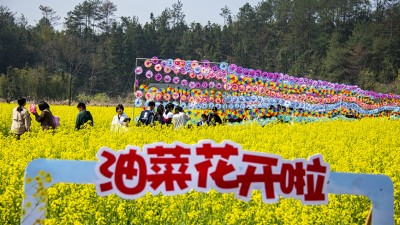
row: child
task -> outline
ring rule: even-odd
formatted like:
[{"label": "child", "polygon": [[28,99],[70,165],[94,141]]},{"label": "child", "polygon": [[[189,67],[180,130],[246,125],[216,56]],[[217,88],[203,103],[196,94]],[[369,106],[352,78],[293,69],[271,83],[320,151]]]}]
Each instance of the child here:
[{"label": "child", "polygon": [[202,114],[201,117],[201,122],[200,120],[197,124],[197,126],[201,126],[208,125],[211,123],[209,122],[206,114]]},{"label": "child", "polygon": [[12,117],[13,119],[11,127],[11,132],[17,135],[17,139],[19,140],[21,135],[30,130],[31,120],[30,115],[28,111],[24,106],[26,105],[26,99],[24,98],[18,98],[17,103],[18,101],[18,106],[13,109]]},{"label": "child", "polygon": [[37,122],[40,122],[43,130],[48,130],[49,128],[53,128],[54,130],[53,117],[53,116],[50,110],[50,107],[47,102],[41,101],[38,105],[40,111],[42,112],[40,116],[39,116],[37,112],[33,113]]}]

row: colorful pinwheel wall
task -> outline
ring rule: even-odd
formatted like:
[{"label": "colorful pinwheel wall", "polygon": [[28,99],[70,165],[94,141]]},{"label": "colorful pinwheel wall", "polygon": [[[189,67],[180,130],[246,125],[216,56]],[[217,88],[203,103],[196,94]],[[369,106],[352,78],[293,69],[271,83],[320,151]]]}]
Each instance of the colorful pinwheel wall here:
[{"label": "colorful pinwheel wall", "polygon": [[150,101],[156,101],[156,105],[171,102],[188,109],[206,110],[216,107],[221,110],[221,115],[228,118],[247,117],[269,117],[279,114],[289,114],[295,116],[331,117],[339,114],[350,115],[358,118],[365,117],[395,115],[400,115],[400,95],[384,94],[363,90],[356,86],[333,83],[301,77],[296,77],[285,74],[246,68],[224,62],[216,62],[175,59],[160,59],[154,56],[150,59],[140,59],[135,71],[135,107],[143,107]]}]

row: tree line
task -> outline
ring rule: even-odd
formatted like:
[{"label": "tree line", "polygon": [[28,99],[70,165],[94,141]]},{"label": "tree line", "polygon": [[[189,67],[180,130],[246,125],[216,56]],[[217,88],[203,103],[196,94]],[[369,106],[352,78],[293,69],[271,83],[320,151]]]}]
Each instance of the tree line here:
[{"label": "tree line", "polygon": [[[116,18],[117,5],[108,0],[87,0],[74,7],[62,21],[55,11],[49,6],[39,6],[43,16],[36,25],[30,26],[23,15],[18,17],[5,6],[0,6],[0,98],[14,99],[19,96],[29,96],[36,99],[74,99],[80,96],[93,96],[97,94],[122,98],[126,97],[133,91],[133,73],[136,58],[158,56],[163,58],[202,59],[218,62],[224,61],[245,67],[285,73],[296,76],[356,85],[364,89],[382,92],[400,93],[400,0],[394,0],[262,0],[255,7],[245,3],[234,16],[226,5],[219,14],[225,19],[222,25],[208,22],[205,26],[195,22],[187,23],[182,8],[184,4],[179,0],[156,16],[150,13],[150,21],[140,25],[136,16]],[[64,27],[60,30],[54,29],[60,22]]]}]

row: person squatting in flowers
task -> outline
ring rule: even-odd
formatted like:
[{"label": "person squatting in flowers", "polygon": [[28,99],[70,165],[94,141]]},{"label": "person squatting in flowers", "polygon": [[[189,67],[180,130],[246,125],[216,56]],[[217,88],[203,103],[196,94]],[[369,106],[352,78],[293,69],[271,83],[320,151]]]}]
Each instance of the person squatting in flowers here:
[{"label": "person squatting in flowers", "polygon": [[138,121],[138,125],[148,125],[152,123],[153,123],[154,118],[154,114],[155,102],[151,101],[150,101],[148,105],[148,109],[147,110],[143,110],[140,115]]},{"label": "person squatting in flowers", "polygon": [[116,129],[117,130],[122,127],[128,127],[131,119],[124,113],[124,107],[122,104],[118,104],[116,107],[116,109],[117,115],[114,116],[111,125],[111,129],[114,130]]},{"label": "person squatting in flowers", "polygon": [[172,122],[174,125],[175,129],[180,127],[184,127],[186,124],[190,119],[190,117],[186,114],[181,106],[177,106],[175,109],[175,114],[173,116]]}]

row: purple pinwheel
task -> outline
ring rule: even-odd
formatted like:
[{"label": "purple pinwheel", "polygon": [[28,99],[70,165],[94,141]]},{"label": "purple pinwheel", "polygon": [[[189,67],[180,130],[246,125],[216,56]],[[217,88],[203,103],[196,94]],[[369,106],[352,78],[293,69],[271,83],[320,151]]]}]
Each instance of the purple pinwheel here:
[{"label": "purple pinwheel", "polygon": [[289,75],[287,74],[286,73],[283,77],[284,80],[288,80],[289,79]]},{"label": "purple pinwheel", "polygon": [[214,82],[210,82],[209,84],[209,88],[214,88],[215,87],[215,83]]},{"label": "purple pinwheel", "polygon": [[182,81],[181,79],[181,84],[182,86],[186,86],[188,83],[189,82],[185,79],[183,79]]},{"label": "purple pinwheel", "polygon": [[155,56],[154,55],[151,59],[151,62],[154,64],[158,64],[158,60],[159,61],[157,57]]},{"label": "purple pinwheel", "polygon": [[154,73],[150,70],[146,71],[146,72],[145,76],[149,79],[152,78],[153,74]]},{"label": "purple pinwheel", "polygon": [[162,75],[159,73],[158,72],[155,76],[155,80],[159,82],[160,81],[162,80]]},{"label": "purple pinwheel", "polygon": [[202,88],[206,89],[208,86],[208,82],[203,82],[201,86],[202,86]]},{"label": "purple pinwheel", "polygon": [[241,75],[243,71],[243,68],[239,66],[240,67],[237,67],[236,71],[237,75]]},{"label": "purple pinwheel", "polygon": [[217,83],[216,86],[217,89],[221,89],[222,88],[222,84],[221,83]]},{"label": "purple pinwheel", "polygon": [[180,80],[179,81],[179,77],[175,76],[175,78],[174,76],[172,80],[174,84],[178,84]]},{"label": "purple pinwheel", "polygon": [[245,68],[244,70],[243,68],[243,74],[246,76],[250,75],[249,74],[249,69]]},{"label": "purple pinwheel", "polygon": [[195,82],[195,86],[196,88],[200,88],[201,86],[200,82]]},{"label": "purple pinwheel", "polygon": [[196,87],[196,86],[195,82],[189,82],[189,88],[192,89]]},{"label": "purple pinwheel", "polygon": [[236,70],[237,68],[238,67],[234,64],[230,64],[228,67],[229,71],[232,72]]},{"label": "purple pinwheel", "polygon": [[171,81],[171,77],[168,75],[167,74],[164,78],[164,80],[167,84],[168,83]]},{"label": "purple pinwheel", "polygon": [[256,75],[256,71],[252,69],[249,69],[249,74],[252,78],[253,77]]},{"label": "purple pinwheel", "polygon": [[139,75],[142,74],[143,70],[142,67],[139,66],[135,68],[135,74]]},{"label": "purple pinwheel", "polygon": [[268,79],[268,73],[266,72],[262,72],[262,77],[266,79],[267,77]]},{"label": "purple pinwheel", "polygon": [[210,67],[210,64],[209,60],[203,60],[203,66],[206,67]]}]

